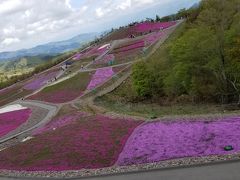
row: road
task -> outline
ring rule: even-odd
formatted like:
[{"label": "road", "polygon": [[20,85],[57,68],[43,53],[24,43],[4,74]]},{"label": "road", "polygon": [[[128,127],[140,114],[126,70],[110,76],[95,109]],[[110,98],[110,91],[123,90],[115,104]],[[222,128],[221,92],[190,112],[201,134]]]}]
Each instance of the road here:
[{"label": "road", "polygon": [[[136,173],[132,173],[122,174],[111,176],[94,177],[84,178],[68,178],[66,179],[73,180],[127,180],[239,180],[240,178],[240,172],[239,174],[240,166],[240,161],[230,161],[232,162],[218,163],[200,166],[181,168],[175,168],[160,170],[149,171]],[[23,179],[32,180],[42,180],[45,178],[24,178],[4,177],[0,176],[0,180],[14,180],[18,179],[23,180]],[[46,178],[55,180],[59,178]]]},{"label": "road", "polygon": [[108,176],[97,178],[84,178],[87,180],[236,180],[240,179],[240,172],[239,174],[240,166],[240,161],[234,161],[236,162],[231,162],[215,164],[194,167],[182,168],[177,168],[154,171],[137,173],[132,173],[114,176]]}]

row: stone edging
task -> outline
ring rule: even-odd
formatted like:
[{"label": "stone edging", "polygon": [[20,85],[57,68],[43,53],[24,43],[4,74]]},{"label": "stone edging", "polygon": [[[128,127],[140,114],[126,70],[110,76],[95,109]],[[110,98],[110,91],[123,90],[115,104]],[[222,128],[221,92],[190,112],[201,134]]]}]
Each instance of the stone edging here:
[{"label": "stone edging", "polygon": [[240,153],[235,153],[235,154],[216,156],[199,157],[183,158],[179,159],[162,161],[157,163],[153,163],[137,165],[127,166],[121,166],[123,167],[115,166],[106,168],[96,169],[91,169],[89,170],[85,169],[81,170],[61,171],[60,172],[54,171],[46,171],[48,172],[40,171],[18,171],[0,170],[0,177],[9,177],[28,178],[32,177],[41,178],[77,178],[92,177],[101,176],[116,175],[124,173],[130,173],[143,172],[153,170],[163,170],[173,168],[185,168],[194,166],[209,165],[214,165],[218,163],[228,163],[234,161],[240,161]]}]

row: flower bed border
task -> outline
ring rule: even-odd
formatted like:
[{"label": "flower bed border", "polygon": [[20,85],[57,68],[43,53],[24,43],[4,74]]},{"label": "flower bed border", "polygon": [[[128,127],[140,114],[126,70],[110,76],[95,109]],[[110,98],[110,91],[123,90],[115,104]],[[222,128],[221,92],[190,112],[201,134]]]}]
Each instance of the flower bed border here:
[{"label": "flower bed border", "polygon": [[172,160],[162,161],[163,162],[145,164],[139,165],[125,166],[119,167],[121,166],[114,166],[106,168],[94,169],[73,170],[69,171],[63,171],[59,172],[53,171],[46,172],[42,171],[37,171],[33,172],[29,171],[18,171],[0,170],[0,176],[5,177],[19,177],[34,178],[32,177],[41,178],[71,178],[92,177],[123,174],[124,173],[134,173],[151,171],[156,170],[162,170],[176,168],[182,168],[195,167],[205,165],[212,165],[221,163],[225,163],[232,162],[240,160],[240,153],[233,154],[220,156],[212,156],[193,158],[184,158]]}]

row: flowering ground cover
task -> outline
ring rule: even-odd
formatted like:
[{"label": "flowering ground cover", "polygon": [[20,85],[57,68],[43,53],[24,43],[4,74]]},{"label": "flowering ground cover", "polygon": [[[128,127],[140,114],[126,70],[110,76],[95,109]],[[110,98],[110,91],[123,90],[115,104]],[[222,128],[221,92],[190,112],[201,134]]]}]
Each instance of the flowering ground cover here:
[{"label": "flowering ground cover", "polygon": [[3,113],[0,114],[0,137],[2,137],[12,131],[19,127],[22,124],[27,121],[31,114],[31,110],[29,109],[22,109],[20,110],[14,111]]},{"label": "flowering ground cover", "polygon": [[115,49],[114,48],[113,53],[119,53],[128,51],[136,49],[141,49],[145,47],[145,42],[142,40],[138,41],[137,41],[131,44],[126,45]]},{"label": "flowering ground cover", "polygon": [[1,91],[0,94],[0,106],[2,106],[14,101],[17,99],[21,98],[31,93],[33,91],[23,89],[23,85],[19,83],[20,84],[16,84],[16,85],[9,88],[7,88]]},{"label": "flowering ground cover", "polygon": [[109,42],[115,40],[121,39],[128,38],[132,35],[136,36],[140,36],[144,33],[148,33],[151,31],[159,31],[160,29],[164,29],[174,25],[177,23],[175,22],[143,22],[145,23],[140,23],[127,27],[121,28],[118,30],[111,33],[106,37],[104,39],[105,42]]},{"label": "flowering ground cover", "polygon": [[[137,128],[128,141],[117,162],[118,165],[124,165],[148,163],[171,159],[187,157],[195,157],[213,155],[219,155],[237,152],[240,152],[240,117],[229,117],[213,121],[187,121],[165,122],[154,122],[145,124]],[[229,152],[225,151],[224,147],[229,145],[233,146],[234,150]]]},{"label": "flowering ground cover", "polygon": [[36,78],[32,78],[34,79],[29,83],[24,86],[24,89],[29,90],[35,90],[39,89],[43,86],[47,84],[48,81],[53,79],[57,76],[58,72],[59,71],[54,71],[52,72],[48,72],[40,75]]},{"label": "flowering ground cover", "polygon": [[112,68],[113,67],[108,67],[104,68],[96,70],[95,74],[93,75],[91,80],[87,87],[87,90],[91,90],[104,83],[105,82],[115,74]]},{"label": "flowering ground cover", "polygon": [[62,75],[62,77],[65,77],[67,73],[68,75],[69,73],[78,71],[83,67],[90,63],[90,62],[94,62],[92,61],[97,57],[95,56],[91,56],[93,57],[83,58],[80,60],[72,60],[73,64],[67,67],[67,71],[66,69],[65,74]]},{"label": "flowering ground cover", "polygon": [[138,32],[143,33],[151,31],[159,31],[161,29],[165,29],[176,24],[176,22],[154,22],[156,23],[149,22],[145,22],[143,23],[137,24],[135,27],[135,31]]},{"label": "flowering ground cover", "polygon": [[94,64],[106,64],[110,61],[113,61],[115,58],[113,54],[107,54],[103,56],[102,59],[99,60],[94,62]]},{"label": "flowering ground cover", "polygon": [[28,99],[37,100],[54,103],[64,103],[73,100],[82,95],[91,79],[91,74],[87,72],[82,72],[84,73],[80,73],[75,76],[71,78],[54,85],[46,87],[43,90],[36,94],[28,98]]},{"label": "flowering ground cover", "polygon": [[51,131],[52,131],[65,126],[72,123],[73,122],[77,119],[81,117],[87,116],[86,115],[86,113],[76,113],[72,115],[71,116],[67,115],[61,117],[53,120],[49,123],[43,127],[37,129],[33,131],[33,135],[36,135]]},{"label": "flowering ground cover", "polygon": [[119,64],[122,63],[129,62],[133,60],[137,57],[142,55],[143,53],[143,49],[141,48],[139,49],[133,49],[128,51],[116,53],[114,54],[115,58],[115,62]]},{"label": "flowering ground cover", "polygon": [[[42,170],[43,171],[52,171],[73,170],[99,168],[111,166],[116,162],[119,154],[122,150],[125,143],[132,132],[141,122],[139,121],[134,121],[127,119],[115,119],[103,116],[90,116],[82,118],[82,114],[77,117],[78,113],[67,116],[74,116],[74,118],[70,121],[62,123],[65,124],[53,131],[46,131],[39,134],[30,140],[10,148],[4,150],[0,152],[0,169],[36,171]],[[54,121],[61,121],[61,117],[60,117]],[[75,117],[79,118],[74,119]]]},{"label": "flowering ground cover", "polygon": [[106,45],[100,46],[96,46],[88,48],[87,50],[80,53],[77,53],[74,57],[73,59],[76,60],[78,60],[94,56],[99,56],[106,52],[109,45],[107,43]]},{"label": "flowering ground cover", "polygon": [[144,38],[145,42],[146,47],[147,46],[151,46],[151,45],[156,43],[161,38],[163,34],[162,32],[155,32],[157,33],[152,33],[148,35]]},{"label": "flowering ground cover", "polygon": [[82,53],[78,53],[74,55],[76,56],[73,57],[74,60],[78,60],[84,57],[84,54]]}]

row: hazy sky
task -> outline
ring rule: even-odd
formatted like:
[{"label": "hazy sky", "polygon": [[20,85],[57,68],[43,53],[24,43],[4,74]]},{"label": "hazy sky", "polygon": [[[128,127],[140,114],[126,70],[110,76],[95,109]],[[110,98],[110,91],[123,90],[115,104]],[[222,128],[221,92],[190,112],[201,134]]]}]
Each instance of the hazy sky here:
[{"label": "hazy sky", "polygon": [[0,52],[5,51],[11,51],[24,48],[29,48],[41,44],[49,42],[62,40],[70,38],[81,33],[90,32],[99,32],[123,25],[133,21],[143,19],[147,17],[155,17],[156,13],[162,16],[167,15],[176,11],[184,7],[189,7],[200,0],[0,0]]}]

